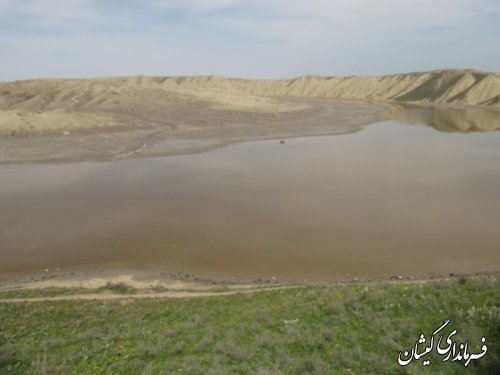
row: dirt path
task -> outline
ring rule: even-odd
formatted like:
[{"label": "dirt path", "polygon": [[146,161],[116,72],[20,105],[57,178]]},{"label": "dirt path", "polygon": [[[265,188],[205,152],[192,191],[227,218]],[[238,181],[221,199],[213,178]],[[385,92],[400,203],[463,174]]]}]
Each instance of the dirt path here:
[{"label": "dirt path", "polygon": [[299,288],[302,286],[280,286],[276,287],[243,289],[236,289],[227,291],[215,292],[191,291],[177,291],[155,292],[147,293],[141,292],[133,294],[96,293],[65,295],[49,297],[14,298],[0,299],[0,303],[16,303],[37,302],[60,301],[82,301],[95,300],[99,301],[133,299],[160,299],[183,298],[213,297],[216,296],[227,296],[241,294],[250,294],[265,291],[273,291],[294,288]]}]

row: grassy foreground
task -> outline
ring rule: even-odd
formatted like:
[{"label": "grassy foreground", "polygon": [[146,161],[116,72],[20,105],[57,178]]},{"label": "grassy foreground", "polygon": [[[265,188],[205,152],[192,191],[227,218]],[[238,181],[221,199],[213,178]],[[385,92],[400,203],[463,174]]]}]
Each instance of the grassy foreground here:
[{"label": "grassy foreground", "polygon": [[[466,279],[435,280],[426,282],[360,283],[266,291],[240,295],[173,299],[146,299],[98,301],[54,301],[13,303],[6,300],[17,296],[12,292],[0,299],[0,374],[296,374],[500,374],[500,284],[497,276],[479,276]],[[468,340],[470,352],[480,353],[482,335],[487,338],[488,351],[484,357],[470,363],[468,367],[458,362],[445,362],[433,351],[425,358],[431,360],[431,365],[424,367],[421,359],[404,367],[398,366],[397,357],[400,350],[410,350],[423,332],[428,338],[448,317],[452,321],[442,332],[446,337],[454,328],[458,332],[453,341]]]}]

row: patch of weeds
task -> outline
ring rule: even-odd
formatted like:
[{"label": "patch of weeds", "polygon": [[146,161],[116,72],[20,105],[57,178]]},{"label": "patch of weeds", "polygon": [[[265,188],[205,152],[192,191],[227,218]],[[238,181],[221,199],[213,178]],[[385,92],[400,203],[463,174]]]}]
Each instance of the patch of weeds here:
[{"label": "patch of weeds", "polygon": [[195,353],[200,353],[207,352],[208,350],[212,345],[212,339],[208,337],[203,337],[200,341],[196,343],[193,349]]},{"label": "patch of weeds", "polygon": [[[0,374],[4,374],[3,373],[7,374],[8,372],[7,370],[11,368],[16,366],[19,362],[19,359],[17,358],[17,354],[16,350],[12,347],[8,345],[4,344],[0,344]],[[2,371],[5,370],[6,372]]]},{"label": "patch of weeds", "polygon": [[40,289],[16,289],[6,290],[0,291],[0,299],[12,299],[29,298],[52,297],[68,295],[81,294],[94,293],[95,291],[90,289],[78,288],[44,288]]},{"label": "patch of weeds", "polygon": [[220,286],[222,287],[210,288],[205,291],[209,292],[218,293],[222,293],[232,291],[230,290],[232,289],[227,286]]},{"label": "patch of weeds", "polygon": [[154,286],[153,288],[152,286],[152,291],[159,293],[163,292],[167,292],[169,289],[162,286]]},{"label": "patch of weeds", "polygon": [[258,334],[255,339],[255,344],[257,348],[257,350],[263,350],[271,348],[275,345],[276,342],[274,337],[270,332],[266,331],[265,331]]},{"label": "patch of weeds", "polygon": [[118,294],[133,294],[137,292],[137,289],[126,284],[121,282],[117,283],[113,283],[109,282],[104,286],[99,289],[102,290],[108,290]]}]

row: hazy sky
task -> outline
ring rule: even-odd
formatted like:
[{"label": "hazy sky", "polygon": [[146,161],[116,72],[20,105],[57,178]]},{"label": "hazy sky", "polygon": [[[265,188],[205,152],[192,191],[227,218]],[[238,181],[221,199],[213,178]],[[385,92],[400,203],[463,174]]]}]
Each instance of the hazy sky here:
[{"label": "hazy sky", "polygon": [[130,75],[218,75],[253,78],[281,78],[309,74],[332,75],[361,75],[384,74],[445,68],[472,68],[500,72],[500,0],[201,0],[0,0],[0,81],[40,77],[84,77]]}]

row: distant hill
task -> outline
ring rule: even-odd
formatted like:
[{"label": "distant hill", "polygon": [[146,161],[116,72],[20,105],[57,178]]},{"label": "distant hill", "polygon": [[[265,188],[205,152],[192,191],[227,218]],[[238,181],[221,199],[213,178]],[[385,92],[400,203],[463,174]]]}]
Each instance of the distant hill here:
[{"label": "distant hill", "polygon": [[469,70],[439,70],[435,71],[379,76],[332,77],[312,76],[305,76],[289,80],[251,80],[206,76],[180,77],[122,77],[81,80],[45,79],[0,83],[0,110],[48,111],[53,110],[108,110],[143,106],[153,109],[162,106],[166,103],[182,105],[184,100],[218,105],[228,108],[270,111],[276,110],[275,103],[263,97],[300,97],[374,101],[384,101],[426,104],[478,105],[500,108],[500,74]]},{"label": "distant hill", "polygon": [[254,95],[265,96],[309,97],[322,98],[334,98],[356,100],[369,100],[419,103],[500,106],[500,74],[483,72],[471,70],[440,70],[436,71],[380,76],[328,77],[316,76],[305,76],[290,80],[247,80],[212,77],[167,78],[164,82],[174,82],[181,87],[200,88],[214,88],[242,92]]},{"label": "distant hill", "polygon": [[[443,70],[374,77],[330,77],[306,76],[289,80],[251,80],[206,76],[180,77],[118,77],[91,79],[39,79],[0,83],[0,163],[39,160],[76,160],[91,158],[127,157],[131,155],[165,155],[198,152],[222,145],[244,140],[283,138],[307,135],[344,134],[360,131],[364,125],[389,119],[432,126],[437,130],[451,132],[491,131],[500,129],[500,74],[468,70]],[[426,106],[436,107],[430,111]]]}]

